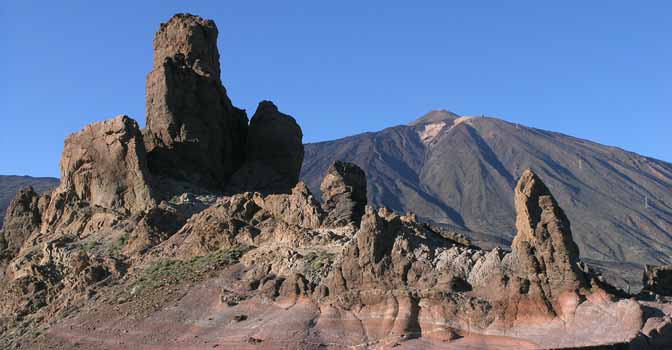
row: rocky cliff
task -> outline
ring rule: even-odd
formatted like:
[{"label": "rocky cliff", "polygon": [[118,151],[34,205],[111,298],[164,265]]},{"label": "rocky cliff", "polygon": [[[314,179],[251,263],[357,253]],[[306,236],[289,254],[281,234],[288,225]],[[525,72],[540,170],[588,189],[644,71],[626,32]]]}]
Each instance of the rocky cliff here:
[{"label": "rocky cliff", "polygon": [[[206,114],[209,104],[184,104],[184,119],[172,109],[144,132],[126,115],[88,126],[67,138],[61,162],[62,182],[54,191],[39,195],[30,188],[20,192],[10,206],[0,238],[2,253],[0,261],[0,344],[1,348],[49,349],[186,349],[239,348],[367,349],[584,348],[614,347],[662,349],[672,343],[672,304],[658,292],[667,279],[663,272],[652,275],[650,294],[635,297],[614,288],[580,259],[569,220],[539,175],[525,169],[513,192],[517,229],[511,251],[478,249],[460,234],[418,221],[416,215],[367,205],[367,175],[357,165],[339,161],[331,164],[322,181],[322,205],[297,177],[302,161],[301,131],[295,121],[269,102],[262,102],[249,125],[231,140],[221,140],[223,128],[198,129],[198,125],[216,120],[230,126],[230,114]],[[155,41],[155,71],[160,82],[175,63],[188,79],[172,81],[177,92],[196,80],[210,86],[188,91],[198,101],[201,94],[223,100],[219,84],[214,22],[182,13],[162,26]],[[222,148],[207,155],[191,153],[204,145]],[[229,153],[229,144],[243,145],[235,140],[244,140],[244,153]],[[207,157],[221,164],[197,165]],[[171,133],[175,124],[186,133]],[[200,131],[199,138],[182,137]],[[188,152],[181,146],[191,142]]]}]

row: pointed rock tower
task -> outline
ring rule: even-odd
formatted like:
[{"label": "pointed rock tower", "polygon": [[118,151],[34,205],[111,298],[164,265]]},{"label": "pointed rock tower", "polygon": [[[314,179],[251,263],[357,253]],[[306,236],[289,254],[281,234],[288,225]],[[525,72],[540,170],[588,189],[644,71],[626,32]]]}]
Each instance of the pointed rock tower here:
[{"label": "pointed rock tower", "polygon": [[531,289],[540,291],[544,299],[548,301],[556,312],[558,311],[557,303],[560,295],[566,292],[577,292],[582,288],[588,287],[585,277],[578,265],[579,259],[579,249],[573,240],[569,220],[548,189],[538,176],[528,169],[523,174],[520,178],[515,189],[515,206],[517,214],[516,222],[517,232],[512,244],[513,252],[517,262],[518,273],[529,281]]},{"label": "pointed rock tower", "polygon": [[147,127],[144,133],[150,169],[153,174],[189,181],[204,187],[221,188],[244,160],[248,118],[244,111],[233,106],[220,79],[219,53],[217,47],[218,29],[213,21],[189,14],[177,14],[161,26],[154,39],[154,69],[148,74],[146,91]]}]

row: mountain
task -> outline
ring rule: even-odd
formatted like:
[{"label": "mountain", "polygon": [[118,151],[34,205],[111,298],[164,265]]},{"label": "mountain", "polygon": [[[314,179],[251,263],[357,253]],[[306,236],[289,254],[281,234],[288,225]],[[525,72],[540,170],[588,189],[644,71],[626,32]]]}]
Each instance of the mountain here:
[{"label": "mountain", "polygon": [[45,177],[39,177],[4,175],[0,175],[0,228],[2,228],[5,212],[11,201],[19,190],[28,186],[32,186],[35,191],[39,193],[57,186],[59,182],[59,180],[55,178]]},{"label": "mountain", "polygon": [[[320,183],[324,203],[320,204],[299,177],[304,155],[301,128],[293,117],[283,113],[270,101],[262,101],[251,120],[231,103],[219,77],[218,29],[213,21],[189,14],[176,14],[155,32],[154,66],[147,79],[147,129],[125,114],[91,124],[65,138],[61,161],[61,177],[58,187],[46,194],[22,189],[8,207],[0,240],[0,349],[77,349],[81,350],[154,349],[449,349],[669,349],[672,339],[672,266],[647,266],[641,293],[615,289],[590,264],[581,260],[568,217],[542,178],[530,168],[518,173],[505,167],[511,160],[502,156],[486,141],[500,133],[469,126],[481,122],[440,111],[406,128],[390,129],[392,136],[360,142],[362,154],[379,167],[370,178],[355,164],[335,160]],[[368,206],[368,183],[373,185],[372,196],[399,204],[418,197],[426,202],[423,215],[438,213],[445,226],[473,234],[503,220],[507,202],[512,205],[516,231],[510,250],[481,248],[457,232],[419,221],[417,216]],[[494,211],[490,221],[479,223],[469,205]],[[558,182],[550,170],[540,167],[536,158],[517,156]],[[466,204],[460,207],[449,201],[454,195]],[[415,184],[394,179],[400,174],[411,178]],[[523,133],[518,136],[534,145],[532,136]],[[509,185],[510,193],[493,197]],[[548,152],[547,158],[561,159],[560,155]],[[507,138],[519,153],[522,147]]]},{"label": "mountain", "polygon": [[367,173],[369,199],[374,205],[385,206],[400,212],[415,212],[420,218],[463,232],[475,240],[496,242],[507,246],[515,235],[514,204],[510,196],[516,180],[527,167],[544,179],[571,220],[574,236],[584,259],[625,274],[630,283],[637,283],[641,276],[639,264],[672,263],[672,164],[616,148],[558,133],[524,126],[489,117],[463,117],[444,110],[431,112],[412,123],[335,140],[306,145],[302,177],[312,191],[319,197],[319,182],[333,160],[342,160],[358,164]]}]

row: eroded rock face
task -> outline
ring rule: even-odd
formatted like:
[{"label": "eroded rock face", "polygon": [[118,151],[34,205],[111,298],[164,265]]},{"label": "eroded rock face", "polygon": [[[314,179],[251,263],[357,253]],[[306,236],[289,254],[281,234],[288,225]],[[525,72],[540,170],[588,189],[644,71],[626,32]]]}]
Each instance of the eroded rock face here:
[{"label": "eroded rock face", "polygon": [[664,296],[672,296],[672,265],[654,266],[646,265],[643,275],[643,290],[655,293],[656,294]]},{"label": "eroded rock face", "polygon": [[140,256],[148,250],[173,235],[185,223],[186,219],[175,209],[164,205],[160,205],[138,215],[137,220],[132,222],[132,230],[129,235],[129,242],[124,249],[124,253],[129,256]]},{"label": "eroded rock face", "polygon": [[576,293],[582,288],[587,287],[587,282],[578,265],[579,259],[579,250],[572,238],[571,230],[569,221],[545,185],[533,172],[528,169],[523,174],[519,180],[515,189],[514,199],[517,215],[516,220],[517,234],[513,240],[512,247],[516,265],[516,272],[531,283],[532,287],[551,303],[555,312],[559,312],[560,308],[558,301],[560,295],[567,292]]},{"label": "eroded rock face", "polygon": [[277,107],[271,101],[262,101],[251,120],[247,137],[246,154],[246,159],[241,169],[235,173],[228,188],[233,192],[257,191],[264,193],[288,193],[297,184],[304,155],[301,129],[293,117],[279,112]]},{"label": "eroded rock face", "polygon": [[143,211],[155,205],[150,183],[150,177],[146,161],[146,153],[141,133],[136,122],[127,116],[122,115],[112,119],[88,125],[82,130],[69,136],[66,140],[61,162],[61,184],[55,193],[71,192],[80,200],[85,201],[94,206],[131,212]]},{"label": "eroded rock face", "polygon": [[293,225],[303,227],[316,229],[320,227],[324,217],[324,213],[319,204],[314,198],[305,183],[299,182],[292,190],[291,194],[276,194],[265,196],[259,196],[255,197],[255,201],[262,207],[271,213],[277,219]]},{"label": "eroded rock face", "polygon": [[315,230],[320,228],[320,224],[323,214],[319,206],[303,183],[299,183],[290,194],[278,194],[263,196],[258,193],[248,192],[220,198],[217,203],[190,218],[182,228],[163,245],[160,255],[169,256],[188,256],[203,255],[235,245],[257,246],[279,244],[295,246],[316,240],[323,244],[329,244],[329,236],[320,236]]},{"label": "eroded rock face", "polygon": [[320,187],[322,193],[323,205],[324,210],[329,214],[324,222],[328,225],[341,226],[349,223],[353,223],[358,227],[367,202],[366,177],[362,169],[351,163],[336,161],[328,170]]},{"label": "eroded rock face", "polygon": [[191,181],[201,186],[217,188],[223,186],[235,170],[241,165],[244,158],[247,117],[244,111],[233,107],[220,80],[219,52],[216,45],[218,33],[217,27],[213,21],[188,14],[178,14],[162,25],[154,39],[154,68],[147,78],[147,128],[145,132],[145,140],[149,156],[149,165],[153,173]]},{"label": "eroded rock face", "polygon": [[40,205],[40,197],[31,186],[19,191],[9,206],[5,215],[4,226],[0,234],[0,257],[11,258],[19,251],[27,238],[35,231],[39,229],[41,221],[41,213],[43,209]]}]

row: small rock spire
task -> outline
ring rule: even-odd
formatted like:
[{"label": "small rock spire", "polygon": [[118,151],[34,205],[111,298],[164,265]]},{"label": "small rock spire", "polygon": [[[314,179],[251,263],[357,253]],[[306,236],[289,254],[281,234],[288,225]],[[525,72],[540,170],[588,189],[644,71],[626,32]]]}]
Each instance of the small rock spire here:
[{"label": "small rock spire", "polygon": [[336,160],[328,170],[321,184],[320,189],[322,193],[323,204],[323,208],[328,214],[324,224],[339,226],[353,223],[359,227],[367,202],[367,185],[366,176],[363,170],[356,165],[351,163]]}]

